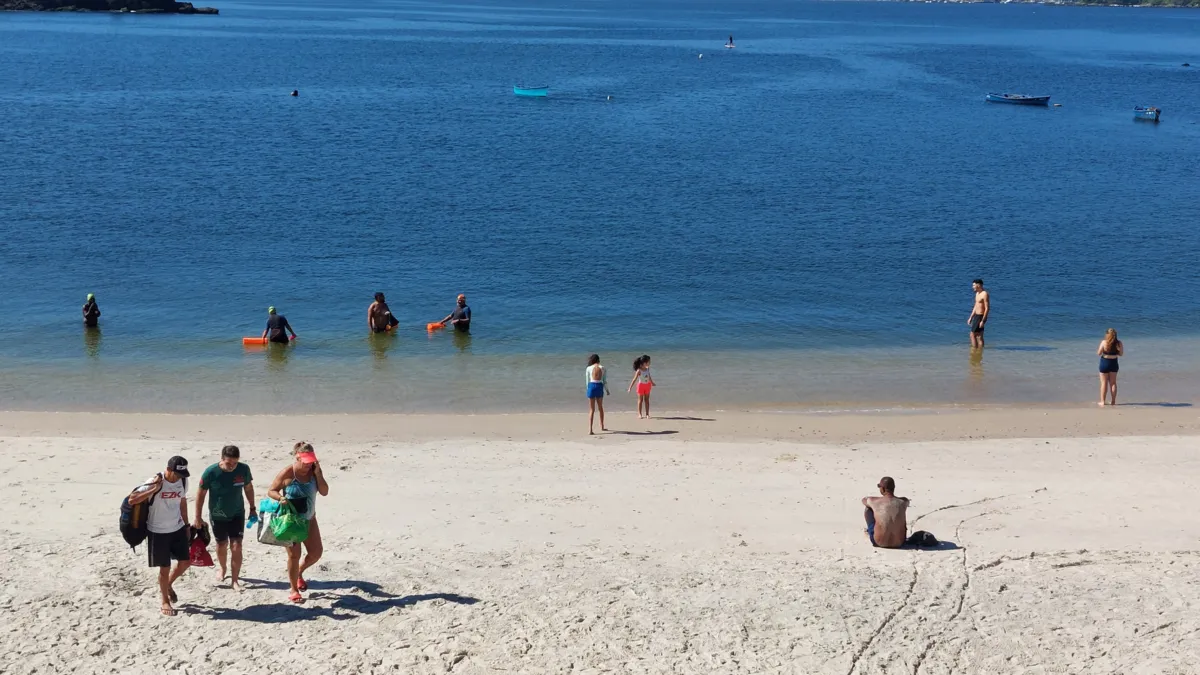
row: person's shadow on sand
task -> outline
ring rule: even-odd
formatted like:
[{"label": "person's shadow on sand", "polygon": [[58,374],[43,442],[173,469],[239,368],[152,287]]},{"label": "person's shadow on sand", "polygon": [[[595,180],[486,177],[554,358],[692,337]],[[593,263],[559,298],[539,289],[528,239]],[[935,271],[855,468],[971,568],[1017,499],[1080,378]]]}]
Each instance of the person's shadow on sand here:
[{"label": "person's shadow on sand", "polygon": [[[199,607],[186,602],[178,608],[189,614],[206,615],[215,620],[230,620],[263,623],[287,623],[295,621],[309,621],[321,618],[340,620],[352,619],[365,615],[376,615],[392,609],[411,606],[423,602],[441,601],[464,605],[472,605],[480,601],[476,598],[450,593],[438,593],[403,596],[389,594],[376,583],[357,581],[309,581],[310,600],[335,599],[329,607],[307,607],[302,604],[294,604],[282,601],[274,603],[253,605],[245,608],[219,608]],[[283,590],[289,588],[286,583],[245,579],[257,588]],[[348,593],[318,592],[324,589],[338,589],[351,588],[366,594],[367,598]]]}]

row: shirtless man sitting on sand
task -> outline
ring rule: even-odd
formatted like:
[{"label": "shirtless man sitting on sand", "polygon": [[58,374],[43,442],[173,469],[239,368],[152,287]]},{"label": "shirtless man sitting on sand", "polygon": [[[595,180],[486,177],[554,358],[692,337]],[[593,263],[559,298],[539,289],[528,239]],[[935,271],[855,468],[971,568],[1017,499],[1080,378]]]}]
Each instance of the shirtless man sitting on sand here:
[{"label": "shirtless man sitting on sand", "polygon": [[877,486],[882,496],[863,497],[862,502],[865,507],[866,533],[873,546],[884,548],[899,548],[905,543],[907,536],[906,511],[909,503],[909,499],[894,496],[895,483],[892,477],[882,477]]}]

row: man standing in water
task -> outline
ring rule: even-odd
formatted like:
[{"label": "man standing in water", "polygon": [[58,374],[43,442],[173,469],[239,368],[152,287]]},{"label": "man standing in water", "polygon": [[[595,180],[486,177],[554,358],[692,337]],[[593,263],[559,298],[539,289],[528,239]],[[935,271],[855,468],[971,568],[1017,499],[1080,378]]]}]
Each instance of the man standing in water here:
[{"label": "man standing in water", "polygon": [[984,288],[982,279],[975,279],[972,284],[975,295],[974,306],[967,322],[970,329],[970,339],[972,348],[982,348],[984,344],[984,335],[985,325],[990,313],[990,295]]},{"label": "man standing in water", "polygon": [[399,324],[399,321],[393,316],[382,292],[377,292],[374,296],[374,302],[368,307],[368,323],[370,330],[374,333],[380,333],[385,332],[394,326]]},{"label": "man standing in water", "polygon": [[464,293],[457,296],[457,305],[450,315],[441,321],[443,325],[448,322],[452,324],[457,332],[464,333],[469,333],[471,320],[471,311],[469,307],[466,303],[466,297]]},{"label": "man standing in water", "polygon": [[908,498],[899,498],[894,495],[895,487],[894,478],[884,476],[877,485],[881,495],[865,497],[861,501],[865,508],[866,532],[873,546],[883,548],[898,548],[905,543],[907,535],[906,512],[909,502]]},{"label": "man standing in water", "polygon": [[[203,472],[196,500],[195,515],[192,526],[197,530],[201,528],[204,503],[207,494],[213,536],[216,540],[219,566],[219,582],[225,581],[227,569],[231,571],[231,589],[241,592],[240,573],[242,562],[242,544],[245,527],[245,513],[243,494],[249,505],[249,511],[252,518],[256,517],[255,500],[250,467],[240,462],[240,449],[233,445],[227,445],[222,448],[220,461],[210,466]],[[230,553],[232,568],[227,567]]]},{"label": "man standing in water", "polygon": [[89,293],[85,304],[82,308],[82,314],[84,323],[86,327],[93,328],[98,327],[98,323],[101,313],[95,300],[94,294]]},{"label": "man standing in water", "polygon": [[[287,344],[296,338],[296,334],[284,316],[276,313],[276,308],[272,306],[267,309],[269,315],[267,325],[262,335],[263,338],[267,338],[270,342],[275,343]],[[290,333],[290,340],[287,333]]]}]

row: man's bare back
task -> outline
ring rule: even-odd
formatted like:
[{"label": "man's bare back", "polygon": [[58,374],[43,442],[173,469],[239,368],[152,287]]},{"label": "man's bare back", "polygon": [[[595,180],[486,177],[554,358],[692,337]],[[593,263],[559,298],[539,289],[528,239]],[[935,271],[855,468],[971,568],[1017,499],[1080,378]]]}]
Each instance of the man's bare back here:
[{"label": "man's bare back", "polygon": [[891,477],[883,477],[877,486],[882,496],[863,497],[862,503],[866,508],[864,515],[867,525],[867,533],[873,545],[882,548],[898,548],[905,543],[907,536],[906,512],[909,502],[907,498],[894,496],[895,482]]}]

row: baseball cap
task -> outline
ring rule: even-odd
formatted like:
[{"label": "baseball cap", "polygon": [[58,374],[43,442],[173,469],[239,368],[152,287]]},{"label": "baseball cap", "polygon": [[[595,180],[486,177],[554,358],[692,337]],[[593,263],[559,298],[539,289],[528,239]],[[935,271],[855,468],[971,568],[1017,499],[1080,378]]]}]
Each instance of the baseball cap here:
[{"label": "baseball cap", "polygon": [[189,477],[188,462],[183,456],[173,456],[168,461],[167,468],[185,477]]},{"label": "baseball cap", "polygon": [[295,457],[305,464],[312,464],[317,462],[317,458],[314,452],[300,452]]}]

